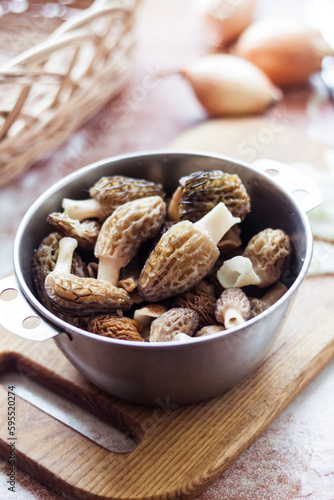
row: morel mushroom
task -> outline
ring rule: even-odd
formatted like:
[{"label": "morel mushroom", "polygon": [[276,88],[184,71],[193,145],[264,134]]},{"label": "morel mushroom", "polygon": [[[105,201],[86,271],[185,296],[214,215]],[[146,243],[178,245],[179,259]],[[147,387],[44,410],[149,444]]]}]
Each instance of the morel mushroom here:
[{"label": "morel mushroom", "polygon": [[[88,322],[92,319],[92,315],[78,317],[60,313],[57,309],[56,311],[45,292],[44,284],[46,276],[54,270],[57,261],[59,250],[59,241],[63,238],[58,232],[53,232],[43,239],[34,256],[32,268],[34,281],[38,295],[43,305],[51,312],[64,321],[82,329],[86,329]],[[77,252],[73,252],[72,264],[70,273],[83,278],[89,276],[89,265],[87,266],[82,260],[80,256]]]},{"label": "morel mushroom", "polygon": [[149,304],[145,306],[136,310],[134,313],[133,319],[139,323],[142,326],[141,335],[145,338],[149,336],[151,324],[154,320],[166,312],[167,312],[167,308],[161,304]]},{"label": "morel mushroom", "polygon": [[173,304],[173,307],[180,307],[192,309],[198,313],[200,319],[199,328],[207,325],[211,325],[215,323],[215,316],[216,300],[213,296],[206,293],[198,289],[194,289],[194,290],[186,292],[177,297]]},{"label": "morel mushroom", "polygon": [[156,246],[147,259],[138,280],[138,290],[141,296],[147,301],[154,302],[182,293],[196,286],[212,269],[219,255],[217,244],[230,227],[241,220],[232,216],[232,215],[223,203],[219,204],[195,224],[189,221],[182,221],[174,225],[165,233],[161,237]]},{"label": "morel mushroom", "polygon": [[218,299],[215,313],[217,321],[225,325],[227,329],[243,324],[249,317],[251,306],[246,294],[239,288],[229,288],[222,293]]},{"label": "morel mushroom", "polygon": [[129,277],[120,280],[117,282],[117,286],[123,288],[129,293],[133,292],[136,288],[137,286],[137,282],[135,278],[133,277]]},{"label": "morel mushroom", "polygon": [[90,278],[83,278],[70,274],[73,253],[77,245],[77,241],[69,237],[63,237],[59,243],[59,252],[56,265],[53,271],[46,276],[45,283],[45,291],[54,309],[62,313],[77,316],[86,316],[90,314],[96,314],[121,310],[126,310],[130,309],[132,302],[127,292],[123,289],[115,287],[105,280]]},{"label": "morel mushroom", "polygon": [[99,261],[98,273],[97,278],[107,279],[111,284],[116,285],[118,281],[120,270],[128,264],[136,254],[141,244],[145,241],[155,236],[164,222],[166,211],[166,207],[165,203],[160,196],[154,196],[135,200],[126,203],[120,206],[106,219],[101,228],[96,244],[94,252]]},{"label": "morel mushroom", "polygon": [[107,315],[99,315],[91,320],[87,328],[89,332],[106,337],[123,340],[140,341],[144,340],[140,334],[141,326],[138,322],[130,318],[110,315],[106,314]]},{"label": "morel mushroom", "polygon": [[258,315],[267,309],[286,293],[287,288],[282,282],[278,282],[264,294],[262,298],[258,298],[252,297],[249,298],[250,304],[251,305],[250,318],[252,318]]},{"label": "morel mushroom", "polygon": [[208,171],[209,172],[201,171],[192,173],[188,176],[182,177],[179,181],[180,185],[173,195],[169,208],[169,215],[174,217],[177,212],[179,220],[188,220],[195,222],[203,217],[215,206],[220,202],[224,203],[230,211],[234,217],[239,217],[242,221],[250,210],[250,199],[245,187],[238,175],[224,173],[218,170]]},{"label": "morel mushroom", "polygon": [[203,327],[195,333],[194,337],[199,337],[211,335],[217,333],[221,333],[221,332],[226,330],[226,328],[223,324],[219,325],[214,324],[212,325],[208,325]]},{"label": "morel mushroom", "polygon": [[78,241],[78,245],[84,249],[91,250],[94,248],[100,229],[100,225],[97,221],[91,220],[85,220],[81,222],[76,219],[72,219],[65,213],[54,212],[48,215],[47,220],[48,224],[56,231],[63,236],[68,236],[74,238]]},{"label": "morel mushroom", "polygon": [[211,296],[215,298],[216,296],[216,294],[215,285],[206,278],[205,277],[196,287],[196,291],[204,292],[206,294]]},{"label": "morel mushroom", "polygon": [[[42,240],[33,258],[32,269],[33,277],[35,286],[43,305],[47,306],[47,298],[45,294],[44,283],[47,275],[55,269],[59,251],[59,243],[63,236],[56,232],[52,232]],[[73,254],[70,273],[86,278],[89,274],[88,269],[77,252],[74,252]]]},{"label": "morel mushroom", "polygon": [[173,341],[182,342],[191,342],[193,337],[186,334],[182,332],[179,332],[173,337]]},{"label": "morel mushroom", "polygon": [[165,194],[163,188],[160,184],[145,180],[121,176],[113,176],[109,177],[102,177],[90,190],[90,194],[91,198],[84,200],[73,200],[66,198],[63,201],[62,205],[65,211],[71,218],[81,220],[92,218],[98,218],[102,223],[118,207],[130,201],[144,197],[159,196],[164,198]]},{"label": "morel mushroom", "polygon": [[218,243],[218,249],[219,247],[221,257],[229,256],[231,257],[232,252],[234,253],[239,251],[241,247],[242,243],[240,236],[241,231],[239,226],[235,225],[230,229]]},{"label": "morel mushroom", "polygon": [[197,313],[191,309],[177,308],[172,308],[153,321],[151,325],[149,341],[151,342],[172,341],[177,334],[182,333],[191,336],[196,332],[199,322],[199,318]]},{"label": "morel mushroom", "polygon": [[260,280],[259,287],[266,287],[271,285],[277,281],[280,278],[285,259],[290,254],[291,248],[289,236],[282,229],[275,229],[267,228],[251,238],[244,251],[243,255],[251,260],[255,273],[259,276]]},{"label": "morel mushroom", "polygon": [[242,287],[250,285],[259,285],[261,281],[259,277],[254,271],[253,266],[251,260],[243,256],[236,256],[229,259],[224,261],[224,262],[217,272],[217,278],[219,282],[223,288]]}]

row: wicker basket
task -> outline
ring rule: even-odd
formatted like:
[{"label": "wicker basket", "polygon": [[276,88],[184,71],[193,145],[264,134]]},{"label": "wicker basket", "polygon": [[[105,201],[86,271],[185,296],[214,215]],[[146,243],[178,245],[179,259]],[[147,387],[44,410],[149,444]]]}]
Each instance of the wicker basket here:
[{"label": "wicker basket", "polygon": [[[56,148],[109,101],[116,96],[127,82],[132,64],[132,50],[135,39],[135,20],[138,0],[99,0],[92,3],[87,0],[76,1],[70,4],[47,3],[42,0],[32,0],[27,9],[35,8],[30,16],[13,12],[0,17],[0,47],[5,54],[0,54],[0,136],[0,185],[3,185],[27,169],[37,160]],[[18,0],[16,11],[24,10],[22,3],[28,0]],[[10,53],[22,46],[26,49],[14,56]],[[64,12],[62,18],[54,12]],[[15,41],[14,46],[5,40]],[[52,5],[59,10],[52,12]]]}]

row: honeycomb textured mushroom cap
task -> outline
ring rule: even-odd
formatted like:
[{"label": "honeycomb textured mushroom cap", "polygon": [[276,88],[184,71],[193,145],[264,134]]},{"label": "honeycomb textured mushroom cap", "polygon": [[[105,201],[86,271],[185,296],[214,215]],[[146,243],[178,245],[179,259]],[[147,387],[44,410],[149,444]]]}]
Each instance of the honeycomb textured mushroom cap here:
[{"label": "honeycomb textured mushroom cap", "polygon": [[45,284],[45,289],[49,299],[53,305],[55,309],[62,313],[77,316],[86,316],[90,314],[95,314],[108,313],[119,310],[125,311],[131,308],[132,302],[128,294],[124,289],[113,286],[108,281],[91,278],[82,278],[74,275],[61,272],[52,272],[46,277]]},{"label": "honeycomb textured mushroom cap", "polygon": [[172,308],[161,315],[151,323],[149,342],[153,342],[172,341],[177,334],[182,333],[191,336],[196,332],[199,324],[199,318],[197,313],[191,309],[179,308]]},{"label": "honeycomb textured mushroom cap", "polygon": [[138,322],[130,318],[110,315],[106,314],[107,315],[99,315],[91,320],[87,328],[89,332],[99,335],[111,338],[122,340],[140,341],[141,342],[144,340],[140,334],[141,326]]},{"label": "honeycomb textured mushroom cap", "polygon": [[80,247],[84,249],[90,250],[94,249],[101,225],[96,220],[86,220],[82,222],[76,219],[71,218],[65,213],[54,212],[50,214],[47,219],[48,224],[56,231],[63,236],[73,237],[77,240]]},{"label": "honeycomb textured mushroom cap", "polygon": [[[59,250],[59,243],[62,237],[58,232],[52,232],[42,240],[37,250],[34,255],[32,266],[33,277],[35,286],[43,305],[47,305],[47,298],[45,294],[44,284],[46,276],[54,270],[58,258]],[[89,275],[87,267],[77,252],[74,252],[71,264],[71,273],[83,278]]]},{"label": "honeycomb textured mushroom cap", "polygon": [[249,299],[251,310],[250,308],[250,312],[249,319],[250,319],[260,314],[270,307],[270,304],[266,303],[263,299],[254,297],[250,297]]},{"label": "honeycomb textured mushroom cap", "polygon": [[99,218],[103,220],[107,218],[118,207],[130,201],[144,197],[159,196],[165,199],[165,193],[161,184],[156,183],[142,179],[137,179],[129,177],[119,176],[113,176],[109,177],[102,177],[90,190],[90,196],[99,203]]},{"label": "honeycomb textured mushroom cap", "polygon": [[287,289],[286,285],[280,282],[277,282],[264,294],[262,298],[249,297],[250,305],[251,305],[250,318],[252,318],[258,315],[263,312],[276,302],[280,298],[286,293]]},{"label": "honeycomb textured mushroom cap", "polygon": [[235,174],[228,174],[218,170],[211,171],[198,171],[180,179],[180,183],[182,190],[182,194],[178,206],[179,216],[180,220],[189,220],[194,222],[200,219],[220,202],[224,203],[230,211],[234,217],[239,217],[242,221],[250,211],[250,198],[239,176]]},{"label": "honeycomb textured mushroom cap", "polygon": [[213,267],[219,255],[218,249],[214,242],[205,234],[194,226],[190,221],[182,221],[171,227],[167,232],[163,234],[156,246],[147,259],[139,277],[138,284],[138,289],[141,296],[146,300],[150,302],[156,302],[171,296],[176,295],[191,289],[199,283],[206,274],[208,274]]},{"label": "honeycomb textured mushroom cap", "polygon": [[215,323],[215,315],[216,301],[215,297],[204,292],[200,290],[194,289],[178,296],[174,302],[172,307],[181,307],[194,310],[198,313],[200,321],[199,328],[201,328],[204,326],[211,325]]},{"label": "honeycomb textured mushroom cap", "polygon": [[100,259],[103,256],[112,257],[120,261],[122,267],[128,264],[137,252],[141,244],[148,239],[153,238],[160,229],[164,221],[166,214],[166,205],[160,196],[153,196],[128,202],[119,207],[106,219],[101,228],[96,244],[94,252],[96,257]]},{"label": "honeycomb textured mushroom cap", "polygon": [[127,292],[123,289],[113,286],[107,281],[100,280],[93,278],[84,278],[76,276],[70,273],[73,255],[75,249],[78,243],[74,238],[68,237],[62,237],[59,242],[59,249],[56,264],[53,270],[45,277],[44,287],[47,299],[55,310],[61,313],[76,316],[86,316],[92,314],[96,314],[118,310],[126,310],[131,307],[132,302]]},{"label": "honeycomb textured mushroom cap", "polygon": [[151,324],[153,320],[157,318],[163,314],[168,310],[166,306],[161,304],[147,304],[147,305],[135,310],[133,317],[133,319],[139,323],[142,327],[141,334],[145,339],[149,337]]},{"label": "honeycomb textured mushroom cap", "polygon": [[[72,325],[82,329],[86,329],[89,322],[92,319],[92,315],[82,316],[72,316],[62,313],[55,309],[54,305],[49,299],[44,287],[45,279],[47,275],[54,271],[58,257],[59,251],[59,243],[62,237],[59,233],[53,232],[43,239],[38,248],[34,256],[32,268],[34,281],[37,292],[42,304],[51,312],[60,319]],[[71,268],[71,273],[84,278],[89,276],[88,266],[83,262],[80,256],[77,252],[74,252],[72,257]]]},{"label": "honeycomb textured mushroom cap", "polygon": [[240,288],[229,288],[222,293],[217,301],[216,309],[215,313],[217,321],[225,325],[226,328],[231,328],[239,325],[245,322],[249,317],[251,306],[247,296]]},{"label": "honeycomb textured mushroom cap", "polygon": [[267,287],[279,280],[286,257],[290,254],[291,250],[290,238],[283,230],[277,229],[267,228],[252,237],[245,249],[243,255],[251,260],[255,272],[259,277],[261,281],[258,285],[260,287]]}]

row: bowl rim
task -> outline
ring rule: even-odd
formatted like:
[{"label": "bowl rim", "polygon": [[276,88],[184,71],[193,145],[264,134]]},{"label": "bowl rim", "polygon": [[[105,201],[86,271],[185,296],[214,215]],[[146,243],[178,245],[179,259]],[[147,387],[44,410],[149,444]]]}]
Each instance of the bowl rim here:
[{"label": "bowl rim", "polygon": [[[227,337],[237,333],[243,332],[251,325],[263,320],[284,302],[289,300],[299,287],[306,275],[311,262],[313,250],[313,236],[310,222],[305,211],[291,195],[279,184],[275,178],[258,170],[250,164],[231,156],[218,154],[200,150],[166,149],[157,149],[155,150],[146,150],[116,155],[97,161],[80,168],[54,183],[42,194],[32,204],[22,219],[15,236],[13,258],[14,271],[21,291],[29,303],[45,321],[60,330],[54,338],[63,333],[72,337],[72,333],[87,337],[97,342],[103,342],[107,344],[114,344],[128,348],[152,349],[187,348],[195,347],[203,343],[215,342],[223,337]],[[20,242],[26,226],[32,215],[50,196],[65,186],[77,177],[110,164],[114,164],[120,161],[132,159],[142,159],[155,156],[167,156],[188,156],[203,157],[226,161],[255,172],[261,177],[274,184],[275,188],[279,190],[292,201],[302,221],[306,242],[306,250],[301,269],[295,280],[281,298],[260,314],[248,320],[242,325],[205,336],[194,337],[188,342],[173,341],[163,342],[148,342],[124,340],[99,336],[68,323],[51,313],[35,296],[26,282],[20,264]]]}]

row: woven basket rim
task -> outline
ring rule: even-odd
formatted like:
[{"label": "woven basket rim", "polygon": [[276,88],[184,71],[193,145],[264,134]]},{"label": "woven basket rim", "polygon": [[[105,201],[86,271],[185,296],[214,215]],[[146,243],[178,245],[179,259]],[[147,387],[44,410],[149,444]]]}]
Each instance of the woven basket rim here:
[{"label": "woven basket rim", "polygon": [[[136,35],[134,30],[136,13],[140,0],[133,0],[131,6],[127,0],[95,0],[77,14],[65,21],[46,39],[30,47],[0,66],[0,88],[8,82],[18,88],[18,97],[12,108],[7,111],[0,109],[0,115],[4,120],[0,133],[0,186],[5,184],[27,169],[35,162],[58,147],[63,142],[80,126],[95,114],[109,99],[114,98],[126,83],[126,76],[129,72],[132,50],[136,40]],[[23,110],[32,87],[39,84],[44,75],[54,79],[53,86],[59,85],[59,93],[66,87],[70,95],[67,102],[56,100],[56,105],[47,110],[42,110],[46,116],[27,115]],[[39,65],[45,65],[55,52],[68,49],[73,59],[64,74],[39,70]],[[83,42],[92,44],[94,55],[86,72],[77,83],[71,72],[77,61],[77,57],[83,46]],[[116,21],[121,23],[121,31],[111,44],[109,37],[110,28]],[[90,27],[92,23],[96,24],[100,18],[107,27],[105,33],[95,32]],[[19,119],[24,122],[23,128],[10,135],[11,127]],[[98,95],[99,90],[106,95]],[[109,77],[110,85],[106,86]],[[38,0],[38,4],[45,2]]]}]

